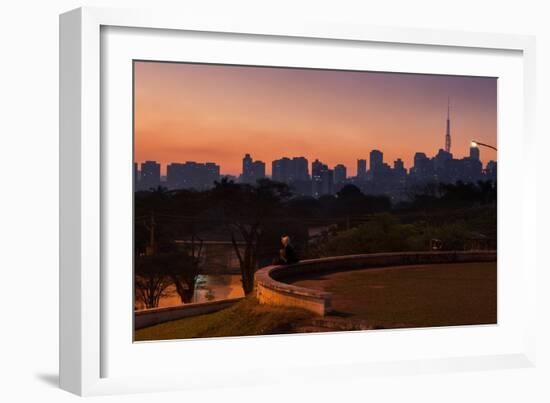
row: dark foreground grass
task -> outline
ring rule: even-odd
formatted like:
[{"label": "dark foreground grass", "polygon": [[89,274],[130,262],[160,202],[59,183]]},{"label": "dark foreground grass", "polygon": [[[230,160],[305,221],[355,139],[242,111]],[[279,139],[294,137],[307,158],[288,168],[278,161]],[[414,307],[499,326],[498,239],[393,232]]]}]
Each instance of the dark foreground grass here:
[{"label": "dark foreground grass", "polygon": [[220,337],[275,334],[288,333],[305,321],[311,319],[314,315],[305,310],[263,305],[258,304],[255,298],[250,296],[231,307],[214,313],[187,318],[164,323],[135,331],[135,341],[160,340],[211,337]]},{"label": "dark foreground grass", "polygon": [[493,324],[497,322],[497,277],[496,262],[492,263],[476,263],[408,266],[352,271],[329,274],[293,282],[296,285],[333,292],[332,304],[335,316],[366,321],[374,328],[396,328],[483,324]]},{"label": "dark foreground grass", "polygon": [[[333,292],[332,306],[334,311],[331,315],[341,321],[360,321],[372,328],[399,328],[486,324],[497,323],[497,276],[496,263],[458,263],[456,264],[405,266],[388,268],[359,270],[321,275],[293,281],[293,284]],[[316,316],[304,310],[258,304],[254,297],[250,296],[231,307],[215,313],[186,318],[135,331],[135,341],[278,334],[312,331],[328,331],[332,329],[310,325]]]}]

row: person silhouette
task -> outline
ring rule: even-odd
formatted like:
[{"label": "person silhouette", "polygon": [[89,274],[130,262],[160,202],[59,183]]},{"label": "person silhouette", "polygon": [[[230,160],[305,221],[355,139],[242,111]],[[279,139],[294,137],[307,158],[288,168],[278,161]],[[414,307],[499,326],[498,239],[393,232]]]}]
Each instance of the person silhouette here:
[{"label": "person silhouette", "polygon": [[281,238],[282,247],[279,252],[279,258],[276,264],[290,264],[297,263],[299,260],[297,256],[296,252],[291,243],[290,237],[287,235],[283,235]]}]

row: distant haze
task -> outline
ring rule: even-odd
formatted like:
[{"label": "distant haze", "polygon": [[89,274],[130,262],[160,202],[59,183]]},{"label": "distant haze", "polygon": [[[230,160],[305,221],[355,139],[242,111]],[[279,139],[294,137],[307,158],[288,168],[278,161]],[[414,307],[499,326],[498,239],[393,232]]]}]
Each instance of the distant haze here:
[{"label": "distant haze", "polygon": [[[220,165],[222,174],[240,175],[243,155],[249,152],[254,159],[265,161],[267,174],[271,174],[271,161],[283,157],[305,156],[311,162],[317,158],[330,167],[340,163],[348,167],[348,176],[356,175],[356,159],[367,159],[372,148],[384,152],[384,161],[392,165],[395,159],[401,158],[409,169],[412,165],[415,151],[425,152],[431,158],[444,144],[448,96],[451,101],[451,116],[452,152],[455,158],[467,157],[471,139],[497,146],[497,79],[493,78],[366,72],[234,66],[155,62],[135,62],[135,161],[154,160],[162,164],[162,174],[169,162],[214,162]],[[490,160],[497,160],[495,151],[481,148],[481,159],[484,165]]]}]

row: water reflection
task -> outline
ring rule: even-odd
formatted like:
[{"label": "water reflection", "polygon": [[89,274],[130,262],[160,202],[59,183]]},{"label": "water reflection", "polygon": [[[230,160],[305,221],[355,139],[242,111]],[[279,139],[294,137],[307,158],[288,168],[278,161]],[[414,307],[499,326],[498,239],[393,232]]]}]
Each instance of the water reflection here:
[{"label": "water reflection", "polygon": [[[240,275],[198,275],[197,282],[192,302],[196,303],[220,300],[240,297],[244,296]],[[181,305],[181,300],[173,284],[167,288],[165,296],[160,299],[159,303],[159,307],[165,307]],[[143,309],[145,308],[141,302],[136,301],[136,309]]]}]

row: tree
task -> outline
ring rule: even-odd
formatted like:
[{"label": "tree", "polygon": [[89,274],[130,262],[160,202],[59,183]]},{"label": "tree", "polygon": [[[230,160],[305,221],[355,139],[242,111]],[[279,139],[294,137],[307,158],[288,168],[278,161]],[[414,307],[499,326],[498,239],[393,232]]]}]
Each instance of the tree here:
[{"label": "tree", "polygon": [[346,228],[350,229],[350,216],[357,214],[361,214],[367,205],[365,196],[356,185],[346,184],[336,195],[336,209],[338,214],[346,216]]},{"label": "tree", "polygon": [[184,252],[174,253],[165,255],[164,270],[175,286],[178,294],[182,303],[187,303],[192,302],[198,276],[201,270],[200,266],[200,262],[203,244],[203,241],[196,242],[194,236]]},{"label": "tree", "polygon": [[135,244],[134,246],[136,255],[145,254],[151,255],[156,253],[160,245],[169,244],[173,238],[172,227],[163,222],[161,224],[162,215],[170,212],[173,207],[173,192],[159,186],[158,188],[147,191],[140,191],[135,193],[135,220],[134,225],[135,233]]},{"label": "tree", "polygon": [[235,253],[238,259],[241,272],[243,289],[245,294],[252,293],[254,285],[254,274],[258,266],[259,251],[261,246],[264,227],[268,221],[282,215],[282,203],[291,196],[288,185],[265,179],[258,180],[256,185],[242,184],[237,184],[224,178],[221,182],[217,182],[211,194],[214,201],[220,206],[222,213],[222,221],[228,230]]},{"label": "tree", "polygon": [[200,259],[202,248],[202,242],[194,242],[188,246],[185,251],[173,251],[166,253],[160,253],[155,255],[139,257],[136,263],[135,283],[136,295],[138,299],[148,308],[152,308],[157,307],[161,298],[166,295],[166,290],[169,285],[174,285],[182,303],[187,303],[191,302],[194,294],[197,278],[200,273]]},{"label": "tree", "polygon": [[170,285],[170,281],[163,269],[162,261],[159,258],[159,256],[143,256],[136,259],[134,282],[135,280],[135,291],[137,300],[143,303],[146,308],[153,308],[158,307],[160,298],[166,295],[166,288]]},{"label": "tree", "polygon": [[317,245],[312,249],[312,257],[336,256],[369,253],[402,251],[415,250],[421,250],[423,242],[419,229],[413,225],[405,224],[401,224],[397,218],[391,214],[384,213],[371,216],[369,221],[359,226],[339,233],[334,237]]}]

